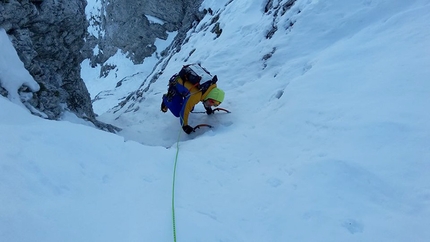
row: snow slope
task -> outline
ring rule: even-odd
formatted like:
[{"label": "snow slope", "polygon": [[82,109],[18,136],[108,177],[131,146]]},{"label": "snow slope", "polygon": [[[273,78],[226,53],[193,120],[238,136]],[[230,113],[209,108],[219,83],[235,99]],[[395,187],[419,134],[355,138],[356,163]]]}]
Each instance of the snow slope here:
[{"label": "snow slope", "polygon": [[[0,122],[1,138],[0,159],[0,241],[173,241],[172,214],[172,182],[176,156],[175,211],[177,241],[399,241],[430,241],[430,208],[430,127],[429,123],[430,63],[430,2],[426,0],[400,1],[340,1],[299,0],[283,14],[282,8],[288,1],[273,1],[270,11],[264,12],[266,1],[223,1],[205,0],[202,7],[213,9],[219,16],[222,33],[218,39],[210,30],[214,27],[206,24],[215,16],[208,16],[190,33],[190,39],[172,59],[158,81],[150,84],[135,112],[112,111],[111,105],[136,89],[105,87],[99,82],[114,83],[128,76],[116,75],[101,80],[84,68],[83,76],[93,95],[108,89],[112,95],[95,103],[101,119],[124,129],[119,135],[109,134],[75,122],[42,120],[32,116],[23,108],[1,97]],[[190,116],[191,124],[208,123],[214,125],[213,129],[202,129],[188,136],[182,132],[177,118],[159,111],[159,105],[169,77],[180,69],[185,62],[197,61],[219,77],[219,87],[226,91],[226,99],[222,107],[232,110],[231,114],[218,113],[210,116],[196,113]],[[129,85],[135,87],[152,71],[139,66]],[[278,28],[271,38],[265,38],[274,25]],[[115,63],[129,70],[126,61]],[[195,111],[203,111],[201,104]]]}]

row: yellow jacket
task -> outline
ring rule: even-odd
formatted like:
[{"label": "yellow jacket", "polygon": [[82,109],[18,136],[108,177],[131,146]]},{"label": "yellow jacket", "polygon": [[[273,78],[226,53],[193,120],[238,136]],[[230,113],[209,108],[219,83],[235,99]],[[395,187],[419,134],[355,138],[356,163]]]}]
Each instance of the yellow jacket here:
[{"label": "yellow jacket", "polygon": [[196,87],[192,84],[188,82],[184,82],[178,75],[177,80],[178,84],[182,85],[183,86],[187,89],[189,90],[189,95],[185,97],[183,105],[180,114],[180,121],[182,126],[184,126],[188,125],[188,120],[189,114],[193,109],[196,104],[201,101],[205,101],[206,97],[211,90],[218,86],[215,84],[213,84],[203,93]]}]

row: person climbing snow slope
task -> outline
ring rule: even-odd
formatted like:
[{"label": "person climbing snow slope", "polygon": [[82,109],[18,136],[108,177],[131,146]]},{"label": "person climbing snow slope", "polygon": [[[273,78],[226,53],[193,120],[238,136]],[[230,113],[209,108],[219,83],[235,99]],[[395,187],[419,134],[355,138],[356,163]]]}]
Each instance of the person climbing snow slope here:
[{"label": "person climbing snow slope", "polygon": [[181,126],[185,133],[189,134],[194,131],[196,127],[191,127],[188,122],[189,114],[193,110],[195,105],[201,101],[208,115],[213,114],[216,109],[212,109],[212,107],[217,107],[224,101],[225,92],[217,87],[217,75],[213,76],[199,64],[190,64],[188,65],[184,65],[180,72],[172,76],[169,81],[168,88],[168,92],[162,96],[161,111],[164,112],[170,111],[174,116],[179,117]]}]

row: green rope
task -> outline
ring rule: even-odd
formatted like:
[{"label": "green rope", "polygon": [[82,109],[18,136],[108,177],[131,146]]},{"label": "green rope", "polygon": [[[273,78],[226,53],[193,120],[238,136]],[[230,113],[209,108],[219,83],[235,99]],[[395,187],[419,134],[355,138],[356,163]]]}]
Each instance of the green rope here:
[{"label": "green rope", "polygon": [[173,230],[173,234],[174,242],[176,242],[176,228],[175,209],[175,186],[176,174],[176,170],[179,152],[179,144],[181,133],[182,133],[180,129],[179,133],[178,138],[176,145],[177,150],[176,151],[176,155],[175,159],[173,176],[172,193],[172,214]]}]

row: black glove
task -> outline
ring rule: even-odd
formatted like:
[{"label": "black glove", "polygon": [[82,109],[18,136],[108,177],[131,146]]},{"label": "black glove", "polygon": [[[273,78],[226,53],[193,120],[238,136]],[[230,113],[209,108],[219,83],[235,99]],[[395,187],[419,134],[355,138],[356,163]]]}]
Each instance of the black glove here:
[{"label": "black glove", "polygon": [[192,126],[186,125],[181,128],[183,129],[185,133],[189,134],[194,131],[194,128],[190,127]]},{"label": "black glove", "polygon": [[214,113],[214,112],[210,107],[208,108],[205,107],[207,115],[210,115]]},{"label": "black glove", "polygon": [[161,111],[165,113],[166,111],[167,113],[168,108],[167,107],[164,103],[163,101],[161,104]]}]

